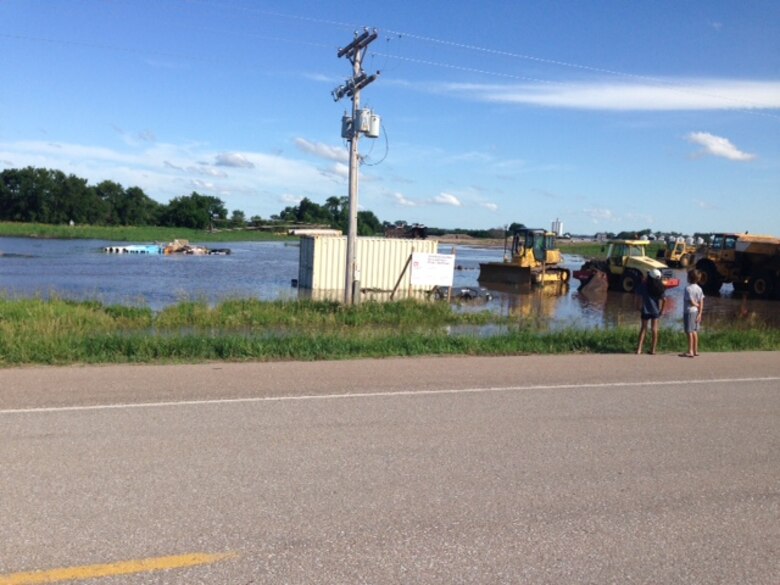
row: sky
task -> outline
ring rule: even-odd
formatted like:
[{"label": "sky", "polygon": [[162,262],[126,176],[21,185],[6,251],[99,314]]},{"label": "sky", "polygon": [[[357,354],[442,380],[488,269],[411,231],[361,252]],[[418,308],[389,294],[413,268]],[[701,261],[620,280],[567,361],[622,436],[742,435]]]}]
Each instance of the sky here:
[{"label": "sky", "polygon": [[348,145],[341,137],[341,118],[352,106],[348,97],[335,102],[331,92],[352,76],[352,63],[336,54],[366,28],[379,34],[364,52],[363,70],[379,77],[361,92],[361,105],[381,117],[380,136],[360,138],[359,209],[372,211],[381,221],[404,221],[442,228],[489,229],[515,223],[548,228],[556,218],[574,235],[648,229],[688,234],[727,231],[780,235],[780,3],[776,0],[656,0],[649,2],[606,0],[442,0],[351,3],[326,0],[2,0],[0,10],[0,169],[34,166],[61,170],[97,184],[105,179],[140,188],[161,203],[196,192],[221,198],[228,210],[268,218],[305,197],[318,204],[348,194]]}]

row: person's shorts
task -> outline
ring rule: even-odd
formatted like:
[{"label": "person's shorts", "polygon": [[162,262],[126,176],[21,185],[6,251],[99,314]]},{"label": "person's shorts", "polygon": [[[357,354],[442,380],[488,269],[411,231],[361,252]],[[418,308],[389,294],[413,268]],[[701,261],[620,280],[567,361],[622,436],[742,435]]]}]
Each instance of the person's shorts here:
[{"label": "person's shorts", "polygon": [[685,311],[683,317],[684,330],[686,334],[691,333],[698,332],[699,326],[697,319],[698,317],[698,310],[694,310],[692,311]]},{"label": "person's shorts", "polygon": [[654,320],[660,318],[660,314],[647,313],[643,312],[641,314],[641,319],[644,321],[650,320]]}]

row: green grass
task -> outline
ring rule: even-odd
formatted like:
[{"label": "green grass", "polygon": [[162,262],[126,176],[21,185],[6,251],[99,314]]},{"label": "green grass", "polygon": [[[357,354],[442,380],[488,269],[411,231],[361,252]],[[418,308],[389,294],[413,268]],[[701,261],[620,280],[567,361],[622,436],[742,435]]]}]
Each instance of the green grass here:
[{"label": "green grass", "polygon": [[297,237],[283,236],[256,230],[230,230],[210,232],[206,230],[198,230],[183,228],[151,227],[139,227],[77,226],[6,222],[0,222],[0,236],[57,239],[92,239],[131,242],[169,242],[175,239],[184,239],[196,242],[272,241],[298,241]]},{"label": "green grass", "polygon": [[[243,361],[312,360],[431,355],[500,355],[578,353],[633,353],[637,336],[637,327],[602,330],[579,330],[547,331],[487,312],[459,313],[444,303],[405,301],[394,303],[370,303],[349,307],[330,302],[229,300],[212,307],[204,302],[182,302],[157,314],[144,307],[105,306],[99,303],[33,299],[15,300],[0,298],[0,367],[35,364],[116,363],[189,363],[217,360]],[[702,351],[780,350],[780,329],[747,327],[705,332],[701,336]],[[678,352],[686,350],[685,336],[678,331],[662,330],[660,352]],[[464,330],[478,331],[480,325],[498,325],[501,333],[492,335],[452,334],[453,326],[467,325]]]},{"label": "green grass", "polygon": [[[577,255],[587,258],[605,258],[607,243],[591,242],[585,242],[561,240],[556,240],[562,254]],[[656,258],[657,252],[665,246],[659,242],[653,242],[648,245],[646,253],[650,258]]]}]

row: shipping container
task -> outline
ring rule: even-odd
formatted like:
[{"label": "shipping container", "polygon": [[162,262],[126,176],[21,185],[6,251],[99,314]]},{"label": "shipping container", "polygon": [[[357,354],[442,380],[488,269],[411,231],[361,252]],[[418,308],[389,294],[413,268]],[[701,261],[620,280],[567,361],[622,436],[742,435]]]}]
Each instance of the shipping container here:
[{"label": "shipping container", "polygon": [[[438,254],[438,242],[434,240],[392,239],[365,237],[356,239],[356,261],[361,289],[373,292],[391,292],[398,282],[398,290],[406,292],[410,291],[411,271],[407,264],[413,251],[431,254]],[[298,285],[301,289],[337,291],[344,291],[346,276],[346,259],[347,237],[305,236],[300,238],[299,272]],[[411,290],[421,291],[420,286]]]}]

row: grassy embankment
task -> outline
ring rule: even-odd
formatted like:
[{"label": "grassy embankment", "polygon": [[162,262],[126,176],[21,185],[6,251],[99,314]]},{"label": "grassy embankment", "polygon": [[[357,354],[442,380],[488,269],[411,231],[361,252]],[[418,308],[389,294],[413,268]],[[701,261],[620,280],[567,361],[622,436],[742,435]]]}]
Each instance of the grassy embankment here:
[{"label": "grassy embankment", "polygon": [[[114,363],[191,363],[211,360],[252,361],[347,359],[354,358],[428,355],[506,355],[572,353],[628,353],[633,351],[638,329],[547,331],[532,325],[513,322],[489,312],[462,314],[445,303],[398,302],[394,303],[366,303],[352,308],[331,302],[233,300],[211,307],[205,302],[184,302],[156,313],[145,307],[104,306],[99,303],[36,299],[12,300],[0,298],[0,367],[35,364]],[[702,333],[701,345],[705,351],[780,350],[780,330],[747,328]],[[660,352],[682,352],[685,348],[684,336],[680,332],[663,331]],[[467,329],[492,324],[504,332],[489,336],[450,333],[453,326],[462,325]]]},{"label": "grassy embankment", "polygon": [[[184,239],[194,242],[280,241],[297,241],[298,237],[282,236],[265,231],[253,230],[222,230],[213,232],[183,228],[116,226],[77,226],[8,222],[0,222],[0,236],[57,239],[90,239],[139,243],[154,242],[169,242],[175,239]],[[563,254],[583,256],[587,258],[604,257],[604,244],[596,242],[589,242],[558,240],[558,244]],[[441,239],[443,244],[459,246],[494,247],[504,247],[503,240],[482,240],[471,238],[446,239]],[[654,258],[661,245],[654,243],[648,247],[648,255]]]},{"label": "grassy embankment", "polygon": [[142,243],[151,242],[169,242],[175,239],[183,239],[195,242],[272,241],[298,240],[294,237],[280,236],[265,231],[253,230],[226,230],[213,232],[184,228],[120,226],[115,227],[103,226],[77,226],[6,222],[0,222],[0,236],[57,239],[90,239]]}]

